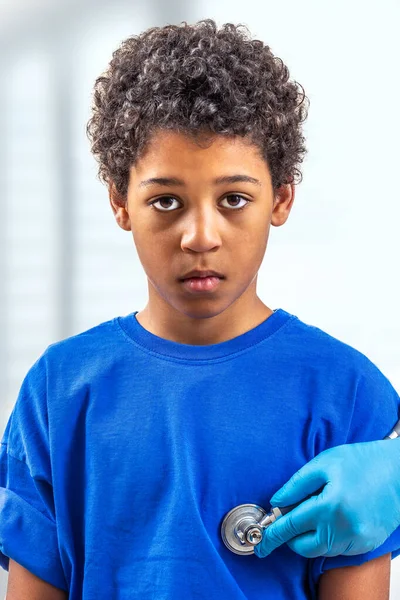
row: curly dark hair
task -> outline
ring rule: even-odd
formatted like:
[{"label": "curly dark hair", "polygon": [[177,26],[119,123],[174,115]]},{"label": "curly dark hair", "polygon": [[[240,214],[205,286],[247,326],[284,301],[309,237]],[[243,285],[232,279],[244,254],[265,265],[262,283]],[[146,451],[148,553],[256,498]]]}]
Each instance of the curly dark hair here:
[{"label": "curly dark hair", "polygon": [[92,115],[87,124],[86,133],[91,142],[91,150],[99,164],[98,178],[108,185],[113,184],[117,192],[124,200],[128,189],[130,168],[144,152],[151,137],[158,129],[171,130],[188,135],[200,144],[200,139],[218,134],[228,136],[240,135],[257,145],[269,167],[274,191],[283,183],[300,183],[303,175],[298,167],[307,151],[300,125],[307,117],[309,102],[301,85],[289,80],[289,71],[281,59],[273,55],[269,47],[259,40],[250,38],[248,28],[242,24],[225,23],[219,30],[213,19],[204,19],[190,26],[186,23],[150,28],[140,34],[127,38],[113,54],[107,70],[95,80]]}]

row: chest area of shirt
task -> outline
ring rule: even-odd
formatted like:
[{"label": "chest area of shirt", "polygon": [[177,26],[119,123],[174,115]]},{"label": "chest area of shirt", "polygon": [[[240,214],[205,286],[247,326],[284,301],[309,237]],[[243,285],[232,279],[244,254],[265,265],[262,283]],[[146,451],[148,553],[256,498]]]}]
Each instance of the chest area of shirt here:
[{"label": "chest area of shirt", "polygon": [[302,391],[291,388],[291,396],[281,387],[251,382],[241,375],[240,381],[225,379],[224,385],[212,376],[190,383],[176,379],[162,383],[153,378],[136,386],[134,380],[131,385],[93,388],[80,407],[80,413],[70,418],[71,429],[65,428],[65,450],[66,460],[89,490],[106,489],[112,483],[119,495],[111,501],[125,503],[129,500],[139,505],[155,505],[165,498],[174,498],[174,502],[195,503],[208,512],[219,506],[219,511],[247,501],[264,505],[268,499],[297,469],[314,456],[316,440],[324,434],[324,417],[294,396]]}]

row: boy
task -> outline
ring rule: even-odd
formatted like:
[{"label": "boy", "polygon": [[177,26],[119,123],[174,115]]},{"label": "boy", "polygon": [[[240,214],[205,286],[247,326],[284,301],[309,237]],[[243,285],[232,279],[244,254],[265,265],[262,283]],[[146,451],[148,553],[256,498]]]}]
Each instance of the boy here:
[{"label": "boy", "polygon": [[157,27],[125,41],[113,55],[108,71],[96,80],[93,113],[88,129],[102,180],[108,184],[111,206],[119,227],[131,233],[148,281],[149,300],[146,307],[49,346],[28,372],[3,437],[0,478],[0,543],[2,567],[9,568],[9,599],[147,599],[170,600],[179,598],[301,600],[308,598],[382,600],[388,596],[391,552],[400,549],[400,540],[392,539],[372,554],[354,557],[304,559],[284,545],[263,561],[255,554],[244,558],[227,550],[220,537],[220,521],[233,506],[249,502],[263,505],[295,470],[326,448],[345,443],[383,438],[397,420],[399,396],[381,372],[361,353],[281,309],[271,310],[256,294],[257,274],[266,250],[270,225],[283,226],[293,205],[298,167],[305,153],[301,125],[307,114],[306,97],[289,78],[288,69],[261,41],[249,39],[231,23],[218,30],[211,19],[193,25]]}]

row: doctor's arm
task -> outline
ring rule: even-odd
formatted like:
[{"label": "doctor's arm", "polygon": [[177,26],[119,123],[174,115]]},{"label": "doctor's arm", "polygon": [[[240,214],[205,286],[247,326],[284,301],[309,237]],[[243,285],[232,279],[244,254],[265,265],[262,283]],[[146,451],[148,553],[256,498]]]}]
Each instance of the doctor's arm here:
[{"label": "doctor's arm", "polygon": [[16,562],[10,559],[9,564],[8,586],[5,600],[67,600],[68,596],[66,592],[54,586],[39,578],[35,575]]},{"label": "doctor's arm", "polygon": [[400,525],[400,438],[356,443],[334,447],[322,452],[301,468],[271,499],[271,506],[283,507],[302,502],[297,507],[276,521],[264,531],[262,540],[255,548],[255,554],[261,558],[267,556],[276,548],[286,542],[292,550],[305,557],[348,555],[364,554],[379,547]]},{"label": "doctor's arm", "polygon": [[390,589],[390,569],[391,557],[389,553],[380,557],[358,566],[350,566],[332,569],[322,574],[319,582],[318,593],[318,600],[388,600]]}]

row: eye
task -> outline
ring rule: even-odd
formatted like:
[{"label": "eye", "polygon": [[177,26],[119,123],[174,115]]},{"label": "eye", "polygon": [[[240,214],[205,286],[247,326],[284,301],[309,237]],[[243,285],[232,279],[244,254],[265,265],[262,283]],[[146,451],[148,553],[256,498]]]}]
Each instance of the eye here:
[{"label": "eye", "polygon": [[[153,201],[149,203],[154,209],[160,212],[173,212],[172,210],[168,210],[169,207],[165,208],[155,208],[155,204],[160,202],[177,201],[176,199],[171,196],[164,196]],[[239,207],[232,207],[230,208],[236,211],[243,210],[251,201],[238,194],[228,194],[223,200],[230,198],[237,198],[244,201],[246,203]]]}]

